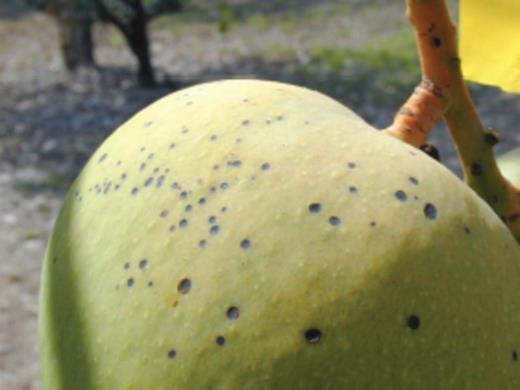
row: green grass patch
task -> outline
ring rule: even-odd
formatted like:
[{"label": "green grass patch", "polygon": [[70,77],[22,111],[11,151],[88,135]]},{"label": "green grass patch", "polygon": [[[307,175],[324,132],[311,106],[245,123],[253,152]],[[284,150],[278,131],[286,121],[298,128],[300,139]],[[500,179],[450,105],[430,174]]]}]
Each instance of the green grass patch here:
[{"label": "green grass patch", "polygon": [[27,195],[38,193],[44,191],[48,191],[62,193],[66,191],[69,187],[71,185],[72,179],[67,175],[59,173],[50,173],[42,180],[21,180],[16,182],[15,187],[16,190],[24,194],[29,194]]},{"label": "green grass patch", "polygon": [[319,89],[327,91],[338,98],[345,98],[350,101],[358,99],[369,99],[375,104],[383,104],[392,103],[397,99],[403,100],[411,91],[420,79],[420,68],[416,53],[413,36],[409,30],[398,32],[387,38],[379,39],[366,47],[353,49],[349,48],[337,49],[326,47],[315,47],[309,51],[310,61],[302,67],[301,71],[309,78],[317,80]]}]

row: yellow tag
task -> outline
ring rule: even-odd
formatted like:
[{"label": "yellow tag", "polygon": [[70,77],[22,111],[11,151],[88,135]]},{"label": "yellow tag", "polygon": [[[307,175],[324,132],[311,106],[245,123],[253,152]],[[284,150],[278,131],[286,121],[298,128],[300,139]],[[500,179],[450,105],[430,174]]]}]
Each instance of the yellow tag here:
[{"label": "yellow tag", "polygon": [[460,0],[460,52],[464,78],[485,84],[496,85],[509,92],[520,92],[520,0]]}]

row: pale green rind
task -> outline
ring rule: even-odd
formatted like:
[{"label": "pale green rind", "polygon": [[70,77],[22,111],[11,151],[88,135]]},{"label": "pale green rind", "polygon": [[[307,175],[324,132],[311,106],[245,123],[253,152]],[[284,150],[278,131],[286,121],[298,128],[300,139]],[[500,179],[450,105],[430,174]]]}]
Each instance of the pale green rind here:
[{"label": "pale green rind", "polygon": [[513,185],[520,187],[520,148],[516,148],[499,157],[497,160],[500,170],[507,179],[511,181]]},{"label": "pale green rind", "polygon": [[[516,242],[491,209],[445,168],[420,152],[371,128],[342,105],[320,94],[294,86],[263,81],[239,80],[202,84],[165,97],[130,119],[98,149],[71,189],[49,244],[42,280],[40,339],[45,389],[148,389],[429,388],[515,389],[520,386],[520,363],[514,359],[520,347],[520,254]],[[323,335],[318,343],[309,343],[303,335],[310,328],[319,328]],[[178,291],[178,283],[188,277],[193,285],[186,295]],[[225,312],[234,305],[241,309],[238,319],[228,319]],[[406,323],[411,315],[420,318],[419,329],[413,329]],[[436,207],[435,219],[424,215],[427,203]],[[219,234],[211,234],[210,216],[215,216]],[[321,212],[310,213],[309,204],[320,202]],[[341,218],[339,226],[328,223],[331,215]],[[216,345],[216,336],[226,337],[225,346]],[[407,200],[397,199],[396,191],[404,191]],[[240,247],[243,239],[250,239],[250,248]],[[189,221],[186,228],[178,226],[183,217]],[[145,268],[138,267],[142,258],[148,260]],[[167,356],[171,349],[177,350],[174,359]],[[170,188],[175,181],[182,189]]]}]

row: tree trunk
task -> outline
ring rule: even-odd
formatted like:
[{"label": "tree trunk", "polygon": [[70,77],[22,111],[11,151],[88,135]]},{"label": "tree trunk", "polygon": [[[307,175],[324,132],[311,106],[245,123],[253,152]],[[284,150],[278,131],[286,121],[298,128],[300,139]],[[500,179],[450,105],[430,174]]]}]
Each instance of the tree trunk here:
[{"label": "tree trunk", "polygon": [[147,31],[147,17],[143,6],[141,0],[122,0],[125,5],[132,9],[132,13],[123,20],[119,18],[117,14],[110,9],[102,0],[96,0],[96,4],[102,17],[115,25],[121,32],[124,36],[131,50],[138,60],[138,80],[141,86],[151,86],[155,84],[155,80],[154,73],[150,58],[149,42]]},{"label": "tree trunk", "polygon": [[49,0],[47,4],[46,11],[56,20],[59,30],[59,36],[61,49],[64,62],[67,68],[72,71],[82,66],[94,66],[92,27],[93,20],[90,5],[82,0]]},{"label": "tree trunk", "polygon": [[135,17],[131,19],[126,33],[124,31],[125,36],[132,51],[136,57],[139,65],[138,74],[138,80],[141,85],[148,86],[155,84],[155,77],[153,68],[151,64],[149,44],[147,29],[147,21],[143,6],[140,0],[133,1],[135,12]]}]

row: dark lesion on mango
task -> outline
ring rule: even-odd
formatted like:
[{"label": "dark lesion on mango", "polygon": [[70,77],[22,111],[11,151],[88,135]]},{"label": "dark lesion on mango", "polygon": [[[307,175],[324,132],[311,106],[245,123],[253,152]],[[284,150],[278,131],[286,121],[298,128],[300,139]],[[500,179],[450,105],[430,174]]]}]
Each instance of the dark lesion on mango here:
[{"label": "dark lesion on mango", "polygon": [[238,307],[236,306],[230,306],[226,312],[226,314],[227,318],[231,320],[235,320],[239,318],[240,314],[240,311]]},{"label": "dark lesion on mango", "polygon": [[396,199],[402,202],[405,202],[407,199],[408,198],[406,192],[403,191],[403,190],[399,190],[395,192],[394,195]]},{"label": "dark lesion on mango", "polygon": [[437,217],[437,211],[436,207],[432,204],[430,203],[426,203],[423,209],[423,212],[425,216],[425,217],[431,220],[435,220]]},{"label": "dark lesion on mango", "polygon": [[98,163],[101,163],[106,160],[106,159],[108,155],[109,154],[105,153],[101,155],[98,160]]},{"label": "dark lesion on mango", "polygon": [[417,315],[413,314],[409,316],[408,317],[406,323],[406,324],[409,328],[413,330],[417,330],[420,326],[421,322],[419,317]]},{"label": "dark lesion on mango", "polygon": [[322,333],[320,329],[316,328],[310,328],[305,331],[304,336],[306,341],[310,344],[315,344],[319,343],[322,337]]},{"label": "dark lesion on mango", "polygon": [[247,238],[245,239],[243,239],[240,243],[240,247],[243,249],[249,249],[251,246],[251,241]]},{"label": "dark lesion on mango", "polygon": [[419,184],[419,180],[413,176],[409,176],[409,178],[408,179],[411,184],[417,185]]},{"label": "dark lesion on mango", "polygon": [[337,226],[341,224],[341,219],[339,217],[335,216],[330,216],[329,219],[329,224],[333,226]]},{"label": "dark lesion on mango", "polygon": [[178,287],[178,291],[183,294],[185,294],[189,293],[192,287],[192,281],[188,278],[184,278],[179,282]]},{"label": "dark lesion on mango", "polygon": [[321,210],[321,204],[319,203],[312,203],[308,205],[309,212],[314,213],[319,213]]}]

